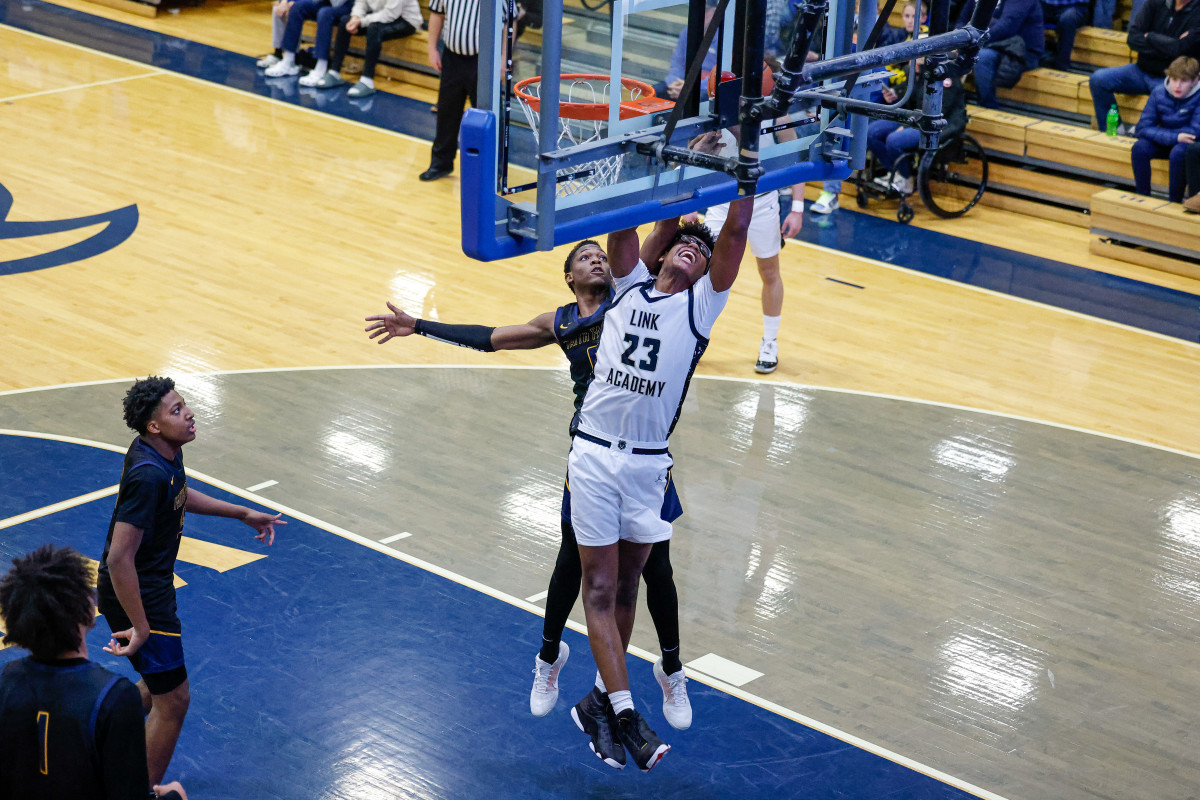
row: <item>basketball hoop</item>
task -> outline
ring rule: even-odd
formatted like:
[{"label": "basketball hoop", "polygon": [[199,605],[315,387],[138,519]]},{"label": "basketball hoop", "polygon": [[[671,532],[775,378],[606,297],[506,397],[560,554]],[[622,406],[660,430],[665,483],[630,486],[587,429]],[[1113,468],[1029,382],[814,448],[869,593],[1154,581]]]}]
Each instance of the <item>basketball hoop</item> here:
[{"label": "basketball hoop", "polygon": [[[560,76],[559,131],[555,148],[560,149],[596,141],[606,136],[609,113],[609,97],[612,81],[609,75],[591,74],[565,74]],[[569,196],[612,184],[618,176],[624,157],[622,153],[559,171],[558,196]],[[620,78],[621,99],[618,114],[621,120],[646,115],[670,108],[674,103],[658,97],[650,84],[631,78]],[[518,81],[514,90],[539,146],[541,75]]]}]

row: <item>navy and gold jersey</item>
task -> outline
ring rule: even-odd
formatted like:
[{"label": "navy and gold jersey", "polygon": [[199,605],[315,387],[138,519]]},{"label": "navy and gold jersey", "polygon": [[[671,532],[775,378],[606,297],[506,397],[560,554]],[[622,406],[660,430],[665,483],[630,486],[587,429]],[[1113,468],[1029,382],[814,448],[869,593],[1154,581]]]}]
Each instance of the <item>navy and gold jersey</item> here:
[{"label": "navy and gold jersey", "polygon": [[131,445],[125,458],[120,486],[99,569],[98,582],[99,607],[101,611],[119,606],[106,564],[116,522],[124,522],[142,530],[143,536],[135,558],[142,603],[152,629],[178,633],[173,573],[183,528],[187,495],[186,478],[181,455],[170,462],[139,437]]},{"label": "navy and gold jersey", "polygon": [[147,795],[148,780],[143,713],[139,691],[127,680],[83,658],[45,662],[28,657],[9,663],[0,674],[0,797],[84,800],[111,798],[143,800]]},{"label": "navy and gold jersey", "polygon": [[604,316],[612,302],[614,295],[611,289],[608,296],[595,313],[587,317],[579,317],[578,303],[570,303],[556,310],[554,324],[554,336],[569,361],[575,399],[574,408],[578,413],[594,373],[595,352],[599,344]]}]

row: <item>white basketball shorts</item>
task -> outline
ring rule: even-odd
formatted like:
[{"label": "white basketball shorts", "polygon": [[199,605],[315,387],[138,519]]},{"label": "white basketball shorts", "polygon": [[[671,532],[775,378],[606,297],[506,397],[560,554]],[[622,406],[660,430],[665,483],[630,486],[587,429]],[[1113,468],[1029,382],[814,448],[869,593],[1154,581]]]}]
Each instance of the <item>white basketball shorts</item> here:
[{"label": "white basketball shorts", "polygon": [[[777,255],[781,250],[781,231],[780,210],[777,192],[773,191],[755,197],[752,219],[748,230],[747,239],[750,250],[755,257],[763,259]],[[728,205],[711,207],[705,214],[705,222],[716,239],[727,218]]]},{"label": "white basketball shorts", "polygon": [[669,454],[653,455],[631,453],[637,443],[628,442],[623,450],[615,439],[608,447],[577,437],[573,441],[568,461],[568,480],[571,496],[571,519],[578,544],[588,546],[613,545],[621,539],[641,543],[651,543],[670,539],[673,525],[660,517],[672,459]]}]

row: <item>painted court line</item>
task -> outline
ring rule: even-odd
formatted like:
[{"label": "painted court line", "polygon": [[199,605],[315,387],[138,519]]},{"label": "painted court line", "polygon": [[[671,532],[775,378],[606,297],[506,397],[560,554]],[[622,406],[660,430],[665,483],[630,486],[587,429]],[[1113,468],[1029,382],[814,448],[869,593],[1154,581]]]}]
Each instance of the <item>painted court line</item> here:
[{"label": "painted court line", "polygon": [[21,514],[0,521],[0,529],[11,527],[22,523],[81,505],[116,494],[119,488],[119,484],[82,495]]},{"label": "painted court line", "polygon": [[738,687],[763,676],[763,673],[712,653],[708,653],[686,664],[688,670],[692,669]]},{"label": "painted court line", "polygon": [[[1192,458],[1200,458],[1200,454],[1165,445],[1074,425],[1007,412],[928,399],[840,387],[801,383],[793,381],[718,375],[693,375],[694,379],[758,384],[762,385],[771,384],[819,392],[826,392],[907,402],[928,406],[975,413],[1081,433]],[[461,369],[561,371],[561,366],[482,364],[353,364],[341,365],[254,368],[185,373],[175,373],[187,377],[211,377],[231,375],[299,372],[331,370],[409,369]],[[0,390],[0,397],[45,391],[134,382],[139,378],[133,376],[16,389]],[[15,435],[38,436],[36,432],[17,432],[0,430],[0,434],[11,433]],[[72,440],[64,437],[63,441],[99,446],[89,440]],[[1168,337],[1161,337],[1173,342],[1184,341]]]},{"label": "painted court line", "polygon": [[396,534],[380,540],[380,543],[385,545],[411,536],[411,533],[407,532],[401,532],[403,533]]},{"label": "painted court line", "polygon": [[[265,102],[285,107],[299,112],[318,116],[326,120],[334,120],[363,129],[382,133],[401,138],[427,146],[430,141],[409,134],[327,113],[319,110],[269,97],[175,71],[159,70],[156,74],[176,77],[195,82],[205,86],[260,99]],[[145,63],[75,43],[9,25],[0,25],[1,28],[117,61],[145,68],[153,68]]]},{"label": "painted court line", "polygon": [[543,591],[528,597],[527,596],[526,601],[532,603],[536,603],[548,597],[548,591]]},{"label": "painted court line", "polygon": [[[236,496],[261,504],[285,515],[436,575],[538,616],[543,616],[542,610],[531,603],[499,590],[330,523],[194,470],[188,470],[190,476]],[[921,773],[941,782],[987,800],[1007,800],[1001,796],[850,734],[721,681],[696,674],[695,679],[718,690],[873,754]],[[42,432],[0,429],[0,436],[9,435],[84,445],[123,454],[127,448],[96,441]],[[658,655],[631,645],[628,652],[652,664]],[[568,619],[568,627],[586,636],[586,628]]]},{"label": "painted court line", "polygon": [[272,480],[266,481],[247,488],[246,491],[255,492],[273,486],[278,485],[278,481]]},{"label": "painted court line", "polygon": [[[941,283],[966,289],[1004,299],[1057,312],[1076,318],[1102,324],[1120,329],[1153,337],[1167,342],[1183,344],[1191,348],[1200,347],[1200,343],[1092,315],[976,285],[934,275],[901,265],[880,261],[863,256],[796,239],[791,239],[798,245],[822,252],[894,271],[902,272]],[[835,281],[839,283],[848,283],[845,281]]]},{"label": "painted court line", "polygon": [[168,74],[160,69],[153,72],[98,81],[90,83],[78,84],[36,92],[0,98],[0,102],[7,103],[15,101],[45,96],[72,91],[86,89],[128,81]]}]

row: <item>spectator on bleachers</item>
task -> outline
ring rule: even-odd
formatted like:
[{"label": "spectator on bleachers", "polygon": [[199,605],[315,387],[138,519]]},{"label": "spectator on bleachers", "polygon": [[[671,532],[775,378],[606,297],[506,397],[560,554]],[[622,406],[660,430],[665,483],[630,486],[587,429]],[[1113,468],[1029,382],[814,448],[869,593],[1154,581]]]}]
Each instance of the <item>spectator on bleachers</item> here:
[{"label": "spectator on bleachers", "polygon": [[[915,2],[906,2],[902,12],[903,27],[887,26],[881,35],[879,46],[901,43],[912,38],[916,25],[916,11]],[[907,83],[908,62],[885,66],[888,73],[888,86],[894,88]],[[919,32],[922,36],[927,35],[927,26],[923,21]],[[879,98],[871,97],[878,102],[895,102]]]},{"label": "spectator on bleachers", "polygon": [[269,77],[282,77],[298,75],[300,68],[295,59],[305,21],[316,20],[317,27],[314,49],[316,64],[310,72],[299,81],[302,86],[315,86],[327,72],[333,32],[335,21],[351,11],[353,0],[339,0],[335,5],[328,0],[296,0],[287,12],[287,20],[282,40],[282,57],[278,62],[266,68],[265,75]]},{"label": "spectator on bleachers", "polygon": [[[1118,67],[1102,68],[1093,73],[1089,82],[1095,111],[1097,128],[1105,130],[1108,112],[1115,103],[1115,94],[1145,95],[1151,93],[1161,82],[1164,71],[1173,60],[1181,56],[1200,58],[1200,0],[1146,0],[1139,15],[1131,21],[1127,39],[1130,48],[1138,54],[1136,63]],[[1120,132],[1128,135],[1128,129],[1122,124]]]},{"label": "spectator on bleachers", "polygon": [[883,46],[900,43],[912,38],[916,20],[916,13],[915,2],[905,2],[902,12],[903,27],[887,25],[881,34],[879,46]]},{"label": "spectator on bleachers", "polygon": [[266,69],[277,64],[282,60],[283,50],[282,44],[288,15],[294,0],[278,0],[272,7],[272,44],[273,52],[257,61],[256,66],[260,69]]},{"label": "spectator on bleachers", "polygon": [[1054,25],[1056,37],[1056,46],[1051,65],[1056,69],[1065,71],[1070,69],[1072,52],[1078,28],[1086,24],[1089,14],[1089,7],[1087,1],[1073,0],[1041,0],[1044,25]]},{"label": "spectator on bleachers", "polygon": [[1173,61],[1166,70],[1166,80],[1151,93],[1135,131],[1137,140],[1131,151],[1136,193],[1149,196],[1151,189],[1151,159],[1169,159],[1168,199],[1176,203],[1183,201],[1185,180],[1184,167],[1184,155],[1189,145],[1195,142],[1200,129],[1200,62],[1193,58],[1181,56]]},{"label": "spectator on bleachers", "polygon": [[[1095,0],[1092,12],[1092,26],[1115,30],[1115,20],[1117,0]],[[1136,19],[1146,0],[1132,0],[1130,20]]]},{"label": "spectator on bleachers", "polygon": [[1187,185],[1185,197],[1183,204],[1186,210],[1193,213],[1200,213],[1200,142],[1193,142],[1187,145],[1184,155],[1185,176]]},{"label": "spectator on bleachers", "polygon": [[766,0],[765,13],[765,26],[766,34],[764,44],[764,58],[782,60],[786,55],[792,32],[792,26],[801,0]]},{"label": "spectator on bleachers", "polygon": [[[686,51],[688,30],[686,26],[679,34],[677,44],[672,55],[665,82],[655,89],[663,88],[668,98],[672,100],[677,100],[684,84],[684,79],[687,72]],[[704,57],[702,71],[706,75],[716,66],[717,48],[717,40],[715,37]],[[715,13],[716,0],[708,0],[704,14],[704,27],[706,30]]]},{"label": "spectator on bleachers", "polygon": [[[980,50],[974,70],[975,81],[981,106],[993,109],[997,105],[995,89],[1014,87],[1024,72],[1037,67],[1045,48],[1042,9],[1040,0],[1003,0],[997,6],[990,22],[990,40],[987,46]],[[960,28],[968,23],[976,7],[976,0],[969,0],[963,8],[957,23]]]},{"label": "spectator on bleachers", "polygon": [[424,23],[417,0],[355,0],[352,10],[337,20],[337,32],[328,71],[315,85],[322,89],[333,88],[346,84],[339,73],[353,35],[360,34],[366,37],[363,67],[359,81],[349,89],[348,96],[355,98],[366,97],[375,92],[374,75],[384,42],[413,35]]},{"label": "spectator on bleachers", "polygon": [[[896,164],[891,183],[892,188],[905,195],[912,194],[914,190],[914,182],[911,159],[900,157],[917,150],[920,139],[919,131],[915,128],[896,121],[886,120],[874,120],[869,123],[867,133],[868,148],[875,157],[876,161],[890,171]],[[946,78],[943,83],[942,109],[947,125],[942,129],[939,142],[944,144],[961,135],[967,124],[965,94],[959,78]],[[909,108],[920,108],[923,102],[926,77],[918,63],[915,89],[904,104]],[[895,103],[903,99],[906,87],[902,85],[894,89],[884,88],[884,102]]]}]

